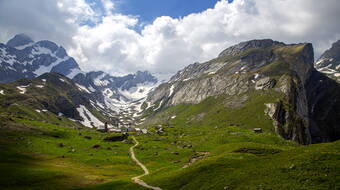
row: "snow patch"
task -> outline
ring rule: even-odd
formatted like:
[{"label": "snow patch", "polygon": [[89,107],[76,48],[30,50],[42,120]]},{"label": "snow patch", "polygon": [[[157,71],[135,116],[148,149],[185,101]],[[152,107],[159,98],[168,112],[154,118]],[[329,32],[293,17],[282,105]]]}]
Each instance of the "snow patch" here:
[{"label": "snow patch", "polygon": [[36,109],[35,111],[39,113],[41,113],[41,110]]},{"label": "snow patch", "polygon": [[104,105],[97,101],[96,102],[96,103],[100,108],[105,109]]},{"label": "snow patch", "polygon": [[110,90],[112,89],[106,88],[103,92],[104,95],[108,97],[111,97],[114,93]]},{"label": "snow patch", "polygon": [[173,84],[170,88],[169,97],[173,94],[174,90],[174,86]]},{"label": "snow patch", "polygon": [[44,85],[36,85],[37,88],[44,88]]},{"label": "snow patch", "polygon": [[160,109],[162,105],[163,101],[162,99],[161,102],[160,102],[158,107],[153,110],[154,111],[156,111]]},{"label": "snow patch", "polygon": [[175,115],[171,117],[171,119],[175,119],[176,117],[176,115]]},{"label": "snow patch", "polygon": [[31,53],[34,55],[50,54],[51,55],[53,54],[51,50],[47,48],[39,46],[34,46]]},{"label": "snow patch", "polygon": [[4,90],[0,90],[0,94],[5,95]]},{"label": "snow patch", "polygon": [[142,99],[147,96],[149,92],[153,90],[156,86],[158,84],[152,83],[142,83],[140,84],[139,84],[135,87],[130,88],[129,90],[125,90],[119,89],[119,93],[121,94],[128,99],[132,101],[134,101]]},{"label": "snow patch", "polygon": [[42,75],[42,74],[50,72],[52,69],[52,68],[56,66],[62,62],[66,61],[70,58],[67,56],[66,57],[62,59],[57,57],[55,57],[57,60],[49,65],[47,66],[42,66],[38,68],[38,69],[34,71],[34,75],[35,74],[38,76]]},{"label": "snow patch", "polygon": [[5,60],[3,61],[11,65],[12,67],[13,65],[13,64],[17,62],[16,59],[18,58],[14,55],[10,55],[6,50],[7,49],[0,49],[0,56],[2,60]]},{"label": "snow patch", "polygon": [[18,89],[21,91],[18,93],[22,94],[25,94],[27,91],[27,87],[29,87],[29,85],[25,86],[17,86],[17,90]]},{"label": "snow patch", "polygon": [[81,85],[77,84],[76,84],[78,88],[80,91],[84,91],[90,94],[91,92],[85,87]]},{"label": "snow patch", "polygon": [[85,126],[91,128],[95,127],[98,128],[104,126],[104,123],[102,122],[91,113],[85,106],[81,105],[77,108],[78,113],[79,111],[80,117],[84,120],[79,122]]},{"label": "snow patch", "polygon": [[325,60],[326,59],[321,59],[319,60],[314,64],[318,65],[324,62]]},{"label": "snow patch", "polygon": [[98,77],[93,80],[95,81],[93,81],[96,86],[107,86],[110,82],[107,80],[101,80],[107,75],[105,73],[98,76]]},{"label": "snow patch", "polygon": [[33,43],[35,42],[33,42],[20,46],[15,47],[15,49],[22,50],[35,44]]},{"label": "snow patch", "polygon": [[91,85],[88,87],[88,90],[92,92],[96,92],[96,88],[95,90]]}]

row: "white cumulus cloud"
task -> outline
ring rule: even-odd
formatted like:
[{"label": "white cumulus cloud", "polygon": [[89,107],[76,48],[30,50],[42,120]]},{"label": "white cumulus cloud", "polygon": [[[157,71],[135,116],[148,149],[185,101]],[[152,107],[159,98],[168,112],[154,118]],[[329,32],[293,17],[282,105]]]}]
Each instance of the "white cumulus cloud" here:
[{"label": "white cumulus cloud", "polygon": [[[103,10],[99,11],[82,0],[69,1],[65,0],[54,1],[50,0],[28,0],[34,3],[30,6],[23,5],[21,0],[12,0],[10,1],[0,1],[0,18],[10,18],[0,20],[0,39],[4,40],[16,33],[28,33],[38,39],[44,38],[53,40],[65,46],[70,54],[75,57],[82,68],[86,70],[102,70],[116,74],[130,73],[139,70],[147,70],[160,73],[173,73],[187,65],[197,61],[202,62],[215,57],[224,49],[229,46],[246,40],[268,38],[289,43],[313,42],[317,56],[340,37],[340,27],[337,23],[340,16],[340,3],[336,0],[321,1],[317,0],[234,0],[233,4],[225,0],[218,1],[214,7],[199,13],[195,13],[179,18],[172,18],[168,16],[158,17],[151,23],[144,26],[140,31],[135,29],[144,21],[139,21],[137,16],[120,14],[112,0],[101,0]],[[20,15],[14,14],[14,9],[24,11]],[[51,11],[44,11],[48,6]],[[25,24],[28,20],[32,26]]]}]

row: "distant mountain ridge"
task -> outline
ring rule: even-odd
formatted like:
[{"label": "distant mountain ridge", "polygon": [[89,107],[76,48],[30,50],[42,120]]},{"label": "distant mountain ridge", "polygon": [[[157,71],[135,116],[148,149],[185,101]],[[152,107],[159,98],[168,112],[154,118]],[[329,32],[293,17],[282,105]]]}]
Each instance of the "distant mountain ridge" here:
[{"label": "distant mountain ridge", "polygon": [[340,82],[340,40],[338,40],[338,41],[332,44],[331,48],[325,51],[321,56],[315,63],[315,68],[319,70],[321,72]]},{"label": "distant mountain ridge", "polygon": [[61,46],[59,46],[53,42],[45,40],[41,41],[35,42],[30,38],[26,35],[22,34],[18,34],[8,41],[6,45],[4,44],[0,44],[0,60],[1,64],[0,71],[0,83],[4,83],[13,81],[22,78],[33,78],[38,76],[47,72],[56,72],[68,77],[72,79],[75,75],[82,72],[79,67],[75,60],[71,57],[69,57],[65,49]]},{"label": "distant mountain ridge", "polygon": [[5,44],[0,43],[0,83],[6,83],[25,78],[32,79],[46,73],[58,73],[71,79],[76,83],[77,87],[85,93],[87,93],[92,105],[108,116],[121,119],[118,119],[122,125],[130,125],[134,123],[133,118],[140,111],[140,107],[148,92],[153,89],[159,81],[147,71],[138,71],[134,74],[130,74],[125,76],[115,77],[101,71],[87,73],[82,71],[77,63],[73,58],[69,56],[64,48],[50,41],[46,40],[35,42],[28,36],[24,34],[17,34]]}]

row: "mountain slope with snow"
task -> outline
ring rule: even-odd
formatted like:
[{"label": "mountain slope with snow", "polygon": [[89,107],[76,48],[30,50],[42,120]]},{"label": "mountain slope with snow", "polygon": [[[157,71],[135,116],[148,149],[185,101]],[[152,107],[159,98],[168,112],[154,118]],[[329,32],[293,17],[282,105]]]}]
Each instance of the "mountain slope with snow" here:
[{"label": "mountain slope with snow", "polygon": [[2,111],[15,114],[23,113],[24,115],[28,115],[33,118],[57,117],[71,120],[82,124],[86,127],[93,128],[104,128],[106,121],[109,125],[112,118],[106,117],[103,113],[98,111],[91,103],[89,94],[83,91],[71,80],[57,73],[47,73],[33,79],[22,79],[6,84],[0,84],[0,107]]},{"label": "mountain slope with snow", "polygon": [[315,63],[315,68],[319,70],[321,72],[336,80],[338,81],[336,82],[340,82],[340,40],[336,41],[338,42],[333,43],[331,48],[325,51],[321,56]]},{"label": "mountain slope with snow", "polygon": [[89,94],[91,98],[91,102],[97,109],[102,111],[109,117],[115,118],[120,126],[128,126],[137,123],[136,118],[141,111],[141,106],[149,92],[155,88],[158,84],[158,80],[147,71],[143,72],[139,71],[135,73],[120,77],[115,77],[101,71],[97,72],[82,73],[72,78],[78,85],[78,87]]},{"label": "mountain slope with snow", "polygon": [[[5,83],[24,78],[32,79],[46,73],[53,72],[61,74],[73,80],[78,90],[86,93],[91,105],[95,107],[98,111],[115,120],[114,124],[125,125],[133,125],[138,114],[141,110],[141,106],[149,92],[158,84],[158,80],[147,71],[143,72],[139,71],[134,74],[116,77],[101,71],[87,73],[82,71],[77,63],[73,58],[69,56],[64,48],[50,41],[42,41],[34,42],[31,38],[24,34],[18,34],[7,42],[7,44],[0,44],[0,83]],[[22,88],[21,92],[27,89],[19,86],[18,88]]]},{"label": "mountain slope with snow", "polygon": [[81,73],[79,66],[73,58],[68,55],[63,47],[58,45],[53,42],[45,40],[41,41],[35,42],[30,38],[23,34],[19,34],[7,42],[7,44],[0,44],[0,83],[12,82],[13,81],[22,78],[33,78],[41,75],[48,72],[56,72],[68,77],[73,78],[76,74]]}]

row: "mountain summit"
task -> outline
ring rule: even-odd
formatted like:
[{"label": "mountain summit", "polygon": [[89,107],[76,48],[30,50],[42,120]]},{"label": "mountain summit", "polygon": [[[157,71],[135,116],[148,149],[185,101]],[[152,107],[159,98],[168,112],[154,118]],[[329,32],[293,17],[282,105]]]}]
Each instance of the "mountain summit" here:
[{"label": "mountain summit", "polygon": [[65,50],[62,46],[59,46],[53,42],[45,40],[36,42],[34,42],[31,38],[24,34],[19,34],[15,36],[15,37],[8,41],[6,45],[0,43],[0,60],[1,64],[0,71],[0,83],[4,83],[13,81],[22,78],[33,78],[38,76],[47,72],[56,72],[68,77],[72,78],[77,74],[81,72],[79,66],[76,62],[72,57],[68,56]]},{"label": "mountain summit", "polygon": [[28,45],[32,43],[34,43],[34,42],[28,35],[24,34],[18,34],[13,37],[13,38],[8,41],[6,45],[10,47],[16,48],[21,46]]},{"label": "mountain summit", "polygon": [[[232,123],[248,128],[256,127],[265,128],[269,131],[273,130],[285,139],[295,140],[300,143],[305,144],[329,141],[340,139],[340,128],[337,121],[340,117],[340,88],[338,84],[313,68],[314,56],[312,44],[308,43],[287,45],[283,43],[265,39],[266,40],[254,40],[241,43],[226,49],[216,59],[203,63],[195,63],[186,67],[171,78],[169,82],[161,85],[148,95],[147,101],[146,112],[155,114],[155,122],[165,117],[163,111],[167,108],[172,110],[183,105],[192,105],[193,109],[197,115],[187,116],[189,122],[202,121],[209,121],[214,118],[221,123]],[[272,124],[268,124],[268,119],[272,120]],[[161,118],[157,117],[159,111]]]}]

